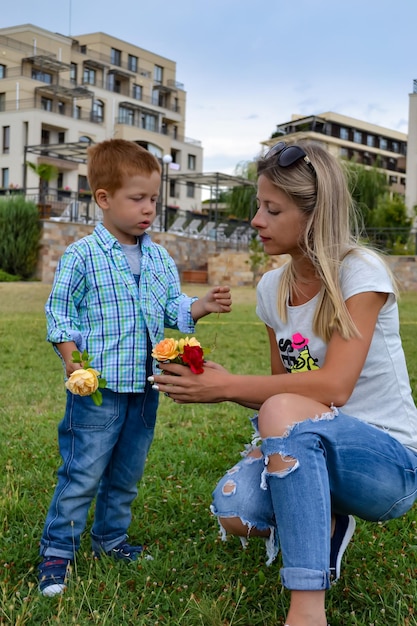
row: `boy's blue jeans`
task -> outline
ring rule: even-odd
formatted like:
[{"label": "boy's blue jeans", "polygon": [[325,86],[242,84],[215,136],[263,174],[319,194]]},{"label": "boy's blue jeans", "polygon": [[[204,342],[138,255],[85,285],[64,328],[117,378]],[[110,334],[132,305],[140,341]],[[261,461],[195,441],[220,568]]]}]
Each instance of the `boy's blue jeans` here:
[{"label": "boy's blue jeans", "polygon": [[[222,478],[215,489],[212,510],[219,517],[239,517],[250,528],[271,529],[271,541],[267,544],[269,563],[273,560],[280,546],[282,553],[283,566],[281,573],[282,585],[293,590],[321,590],[329,587],[330,529],[332,513],[352,514],[366,520],[383,521],[402,516],[411,508],[417,496],[417,455],[384,431],[335,410],[313,420],[305,420],[289,428],[285,436],[264,439],[262,443],[263,456],[255,459],[247,455]],[[287,469],[281,472],[268,473],[267,462],[271,454],[279,454],[290,461]]]},{"label": "boy's blue jeans", "polygon": [[126,539],[131,519],[131,505],[137,494],[137,485],[142,476],[148,452],[153,439],[159,393],[147,386],[145,393],[116,393],[106,389],[102,389],[103,401],[102,406],[96,406],[90,397],[81,397],[68,392],[65,415],[58,428],[59,447],[63,462],[58,471],[58,481],[48,513],[41,540],[40,555],[72,559],[80,544],[80,537],[86,526],[88,512],[92,501],[96,495],[94,522],[91,533],[93,552],[108,551]]}]

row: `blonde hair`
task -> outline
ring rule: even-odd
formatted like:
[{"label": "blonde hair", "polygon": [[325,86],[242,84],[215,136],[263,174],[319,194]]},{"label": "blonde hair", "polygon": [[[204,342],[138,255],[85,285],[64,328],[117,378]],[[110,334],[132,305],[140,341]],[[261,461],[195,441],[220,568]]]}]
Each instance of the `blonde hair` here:
[{"label": "blonde hair", "polygon": [[161,173],[161,167],[156,157],[147,150],[134,142],[122,139],[108,139],[90,147],[87,152],[88,158],[88,179],[90,187],[94,195],[98,189],[104,189],[112,194],[122,187],[126,178],[137,175],[151,175],[154,171]]},{"label": "blonde hair", "polygon": [[[295,144],[303,149],[310,161],[312,167],[305,163],[302,158],[291,166],[283,167],[278,164],[279,153],[259,159],[257,165],[258,176],[262,174],[291,198],[306,217],[306,226],[300,243],[322,284],[313,321],[313,331],[327,343],[336,329],[344,339],[360,335],[350,316],[343,298],[339,276],[341,262],[348,254],[366,248],[359,241],[359,230],[352,198],[348,188],[346,174],[341,163],[318,143],[300,141]],[[297,277],[291,259],[284,270],[278,293],[278,311],[281,318],[286,321],[286,307],[288,299],[294,291]]]}]

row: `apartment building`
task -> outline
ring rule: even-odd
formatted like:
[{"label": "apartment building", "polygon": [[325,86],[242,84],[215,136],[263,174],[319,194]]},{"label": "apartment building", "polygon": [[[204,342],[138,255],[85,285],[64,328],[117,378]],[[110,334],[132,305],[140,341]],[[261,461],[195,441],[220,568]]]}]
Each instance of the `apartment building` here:
[{"label": "apartment building", "polygon": [[406,205],[411,214],[414,214],[414,208],[417,207],[417,78],[413,82],[413,91],[409,95],[409,118],[407,160],[406,166],[407,170]]},{"label": "apartment building", "polygon": [[385,172],[392,191],[405,195],[406,175],[407,135],[403,133],[332,112],[328,112],[304,117],[293,115],[290,121],[278,125],[270,140],[261,142],[266,146],[270,146],[282,139],[296,141],[302,139],[308,139],[321,143],[333,154],[338,157],[353,160],[365,166],[376,166]]},{"label": "apartment building", "polygon": [[70,37],[27,24],[0,29],[0,194],[11,188],[38,189],[39,178],[25,163],[51,163],[59,169],[58,177],[50,183],[50,192],[56,191],[58,199],[88,190],[85,159],[87,145],[109,138],[121,138],[134,141],[147,148],[161,160],[166,179],[161,191],[165,204],[186,211],[200,205],[200,188],[190,182],[180,183],[169,178],[170,171],[183,174],[202,171],[203,151],[201,142],[186,138],[186,92],[183,84],[177,81],[176,62],[101,32]]}]

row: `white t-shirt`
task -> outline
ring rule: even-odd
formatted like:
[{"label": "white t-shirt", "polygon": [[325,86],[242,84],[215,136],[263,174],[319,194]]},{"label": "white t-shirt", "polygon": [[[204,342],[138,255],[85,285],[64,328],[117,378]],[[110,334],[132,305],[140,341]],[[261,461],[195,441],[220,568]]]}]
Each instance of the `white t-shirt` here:
[{"label": "white t-shirt", "polygon": [[[343,407],[338,407],[345,413],[384,429],[402,443],[417,452],[417,411],[412,396],[405,358],[400,338],[398,308],[391,279],[382,260],[365,250],[359,250],[346,256],[341,265],[340,274],[341,287],[344,300],[356,294],[370,291],[390,294],[379,313],[373,337],[366,360],[352,395]],[[278,288],[284,267],[266,273],[258,284],[257,293],[257,314],[263,322],[274,330],[282,361],[288,372],[319,368],[323,365],[328,345],[313,334],[312,326],[318,295],[301,306],[287,306],[287,323],[283,323],[278,314]]]}]

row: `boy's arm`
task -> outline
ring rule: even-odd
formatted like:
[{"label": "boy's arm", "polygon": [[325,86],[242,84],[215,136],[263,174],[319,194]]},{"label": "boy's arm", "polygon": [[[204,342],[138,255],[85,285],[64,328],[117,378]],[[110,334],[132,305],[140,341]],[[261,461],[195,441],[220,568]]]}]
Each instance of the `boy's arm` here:
[{"label": "boy's arm", "polygon": [[62,358],[65,363],[66,374],[68,377],[76,370],[81,368],[81,365],[78,363],[72,363],[72,354],[74,351],[78,351],[77,345],[72,341],[67,341],[69,342],[64,342],[54,345],[60,354]]},{"label": "boy's arm", "polygon": [[191,313],[192,317],[195,322],[199,319],[211,313],[227,313],[231,311],[231,305],[232,303],[230,289],[228,286],[216,286],[210,290],[202,297],[192,303],[191,308]]}]

